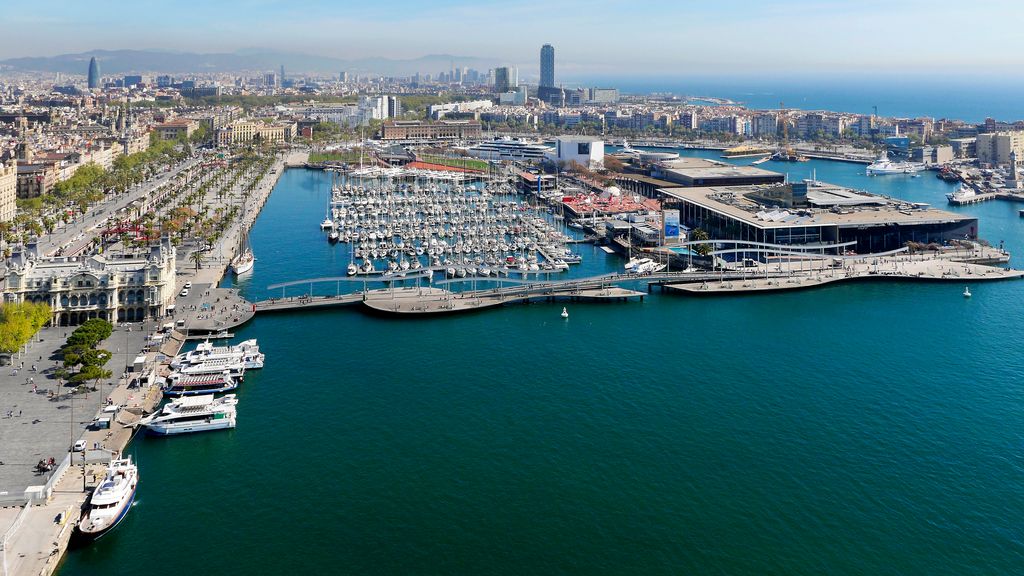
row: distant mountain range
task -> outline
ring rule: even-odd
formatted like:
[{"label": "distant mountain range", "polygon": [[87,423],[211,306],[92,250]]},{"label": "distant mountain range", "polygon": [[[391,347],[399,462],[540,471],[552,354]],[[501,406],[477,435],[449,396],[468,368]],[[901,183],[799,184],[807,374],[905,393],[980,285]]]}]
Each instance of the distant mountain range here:
[{"label": "distant mountain range", "polygon": [[349,60],[305,54],[276,52],[268,50],[251,49],[232,53],[215,53],[207,54],[142,50],[103,50],[46,57],[29,57],[0,60],[0,69],[86,75],[89,59],[94,56],[99,60],[102,74],[111,75],[130,73],[162,73],[173,74],[230,72],[275,71],[283,64],[287,74],[316,73],[337,75],[341,71],[360,74],[377,74],[387,76],[408,76],[418,72],[434,74],[451,69],[452,64],[484,71],[502,64],[495,59],[457,56],[444,54],[429,55],[414,59],[403,60],[380,58],[370,58]]}]

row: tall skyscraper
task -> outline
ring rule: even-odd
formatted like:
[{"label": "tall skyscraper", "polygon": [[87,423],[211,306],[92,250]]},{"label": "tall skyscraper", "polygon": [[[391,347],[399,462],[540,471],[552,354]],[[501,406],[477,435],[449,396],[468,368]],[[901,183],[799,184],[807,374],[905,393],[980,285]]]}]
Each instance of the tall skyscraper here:
[{"label": "tall skyscraper", "polygon": [[554,48],[549,44],[542,45],[540,56],[540,81],[539,86],[544,87],[555,87],[554,74]]},{"label": "tall skyscraper", "polygon": [[400,117],[402,113],[400,99],[396,96],[387,96],[387,118],[395,118]]},{"label": "tall skyscraper", "polygon": [[537,92],[537,96],[540,100],[551,104],[558,105],[562,105],[562,91],[556,87],[554,77],[554,48],[549,44],[542,45],[540,56],[540,81]]},{"label": "tall skyscraper", "polygon": [[280,80],[279,80],[283,85],[285,78],[285,69],[283,63],[280,67]]},{"label": "tall skyscraper", "polygon": [[495,82],[494,83],[494,91],[498,94],[508,92],[510,88],[510,72],[508,67],[499,67],[494,69]]},{"label": "tall skyscraper", "polygon": [[92,57],[89,64],[88,73],[88,89],[96,89],[101,88],[100,68],[98,62],[95,57]]}]

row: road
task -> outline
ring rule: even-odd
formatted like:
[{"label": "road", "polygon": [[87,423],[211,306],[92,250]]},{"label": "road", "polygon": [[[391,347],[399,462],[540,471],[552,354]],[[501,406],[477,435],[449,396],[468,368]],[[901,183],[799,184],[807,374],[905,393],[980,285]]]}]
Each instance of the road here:
[{"label": "road", "polygon": [[39,246],[45,255],[54,255],[58,249],[64,248],[64,254],[73,255],[81,251],[96,236],[93,232],[97,225],[114,213],[138,199],[148,197],[154,190],[167,183],[181,173],[199,164],[204,158],[200,156],[176,165],[171,171],[163,173],[156,179],[132,188],[127,193],[111,197],[90,208],[86,216],[56,230],[51,234],[40,238]]}]

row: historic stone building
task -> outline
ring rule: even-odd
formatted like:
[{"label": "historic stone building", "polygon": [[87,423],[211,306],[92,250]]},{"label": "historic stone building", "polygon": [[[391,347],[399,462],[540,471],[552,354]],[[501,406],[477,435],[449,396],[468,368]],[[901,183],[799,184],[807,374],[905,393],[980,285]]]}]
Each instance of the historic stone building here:
[{"label": "historic stone building", "polygon": [[11,257],[3,291],[4,302],[19,302],[28,301],[49,303],[53,312],[52,325],[76,326],[89,319],[96,318],[107,320],[115,324],[161,318],[166,314],[175,294],[176,250],[166,237],[152,245],[148,253],[122,255],[98,255],[86,257],[41,257],[34,243],[18,248]]}]

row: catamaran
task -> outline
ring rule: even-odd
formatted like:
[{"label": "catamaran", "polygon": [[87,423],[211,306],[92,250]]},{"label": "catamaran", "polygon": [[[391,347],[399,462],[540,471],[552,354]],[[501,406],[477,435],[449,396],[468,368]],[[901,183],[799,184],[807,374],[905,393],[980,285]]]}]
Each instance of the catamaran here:
[{"label": "catamaran", "polygon": [[212,393],[197,396],[185,397],[165,405],[162,410],[142,419],[139,424],[145,426],[150,435],[173,435],[187,433],[234,428],[236,424],[236,413],[237,397],[232,393],[216,399]]},{"label": "catamaran", "polygon": [[111,460],[103,480],[90,496],[77,527],[78,533],[85,537],[95,539],[101,537],[123,520],[133,503],[139,478],[137,466],[133,464],[130,457]]}]

